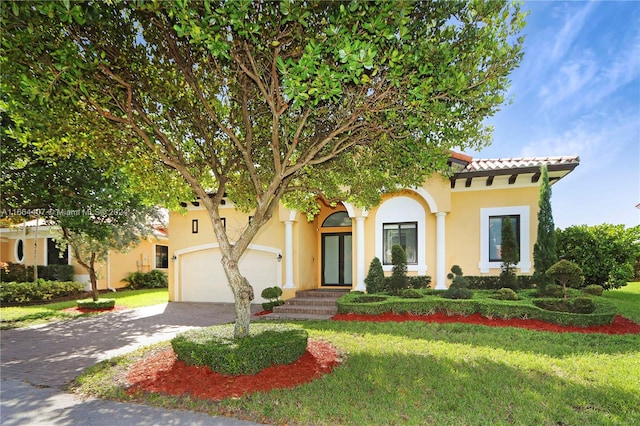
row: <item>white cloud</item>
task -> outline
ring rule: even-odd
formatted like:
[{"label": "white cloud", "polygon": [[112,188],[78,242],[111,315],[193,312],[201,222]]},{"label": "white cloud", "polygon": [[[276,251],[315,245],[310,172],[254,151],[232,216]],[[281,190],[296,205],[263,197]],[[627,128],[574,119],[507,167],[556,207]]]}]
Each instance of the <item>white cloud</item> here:
[{"label": "white cloud", "polygon": [[575,6],[583,3],[570,3],[571,7],[563,9],[563,18],[566,19],[559,33],[556,35],[555,42],[551,50],[550,60],[554,61],[565,56],[580,33],[588,18],[597,3],[593,1],[587,3],[581,8],[576,11]]}]

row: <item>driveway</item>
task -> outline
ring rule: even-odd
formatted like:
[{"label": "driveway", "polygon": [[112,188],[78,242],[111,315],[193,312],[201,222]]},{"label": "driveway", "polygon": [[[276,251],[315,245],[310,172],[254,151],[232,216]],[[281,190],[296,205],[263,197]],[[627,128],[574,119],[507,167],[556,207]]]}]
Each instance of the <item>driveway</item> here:
[{"label": "driveway", "polygon": [[[231,322],[234,318],[233,304],[194,303],[168,303],[153,306],[19,329],[3,331],[0,340],[1,368],[0,409],[0,424],[5,425],[72,425],[76,424],[107,425],[151,424],[166,425],[250,425],[254,423],[221,417],[212,417],[204,414],[92,399],[83,399],[63,391],[64,387],[88,367],[98,362],[152,343],[169,340],[177,334],[190,328]],[[254,312],[261,310],[256,304]]]}]

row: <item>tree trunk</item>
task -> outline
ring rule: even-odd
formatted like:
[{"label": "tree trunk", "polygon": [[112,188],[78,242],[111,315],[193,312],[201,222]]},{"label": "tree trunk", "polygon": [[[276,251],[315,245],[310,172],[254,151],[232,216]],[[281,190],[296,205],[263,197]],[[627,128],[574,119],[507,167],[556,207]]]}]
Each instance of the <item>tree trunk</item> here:
[{"label": "tree trunk", "polygon": [[97,277],[95,269],[95,265],[96,253],[92,251],[91,255],[91,259],[87,268],[90,278],[92,294],[93,302],[98,301],[99,297],[98,289],[97,284]]},{"label": "tree trunk", "polygon": [[37,282],[38,280],[38,268],[37,270],[38,263],[37,259],[38,253],[38,237],[39,219],[37,216],[36,218],[35,234],[34,243],[34,254],[33,275],[33,282]]},{"label": "tree trunk", "polygon": [[251,311],[251,303],[254,298],[253,288],[245,277],[241,275],[239,268],[238,261],[223,256],[222,263],[230,286],[234,295],[235,305],[235,319],[234,336],[237,338],[248,336],[249,332]]}]

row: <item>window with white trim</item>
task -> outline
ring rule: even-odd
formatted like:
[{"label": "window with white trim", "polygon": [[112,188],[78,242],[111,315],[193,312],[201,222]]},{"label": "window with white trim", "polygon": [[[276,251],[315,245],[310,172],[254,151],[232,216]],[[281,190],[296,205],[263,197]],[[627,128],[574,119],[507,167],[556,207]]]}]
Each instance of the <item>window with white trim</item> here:
[{"label": "window with white trim", "polygon": [[516,238],[517,247],[520,247],[520,215],[501,215],[499,216],[489,216],[489,261],[494,262],[502,262],[502,256],[501,249],[502,241],[502,232],[506,219],[509,218]]},{"label": "window with white trim", "polygon": [[515,226],[515,234],[519,249],[520,255],[520,261],[517,265],[521,273],[527,273],[531,272],[530,225],[530,206],[511,206],[507,207],[485,208],[480,209],[480,260],[478,265],[481,273],[489,273],[491,269],[500,269],[502,265],[501,257],[497,246],[501,245],[502,225],[506,217],[510,217],[512,222],[512,226]]},{"label": "window with white trim", "polygon": [[403,223],[383,223],[383,264],[388,265],[392,264],[392,247],[397,244],[402,247],[406,254],[407,264],[417,264],[418,255],[417,226],[417,222],[407,222]]}]

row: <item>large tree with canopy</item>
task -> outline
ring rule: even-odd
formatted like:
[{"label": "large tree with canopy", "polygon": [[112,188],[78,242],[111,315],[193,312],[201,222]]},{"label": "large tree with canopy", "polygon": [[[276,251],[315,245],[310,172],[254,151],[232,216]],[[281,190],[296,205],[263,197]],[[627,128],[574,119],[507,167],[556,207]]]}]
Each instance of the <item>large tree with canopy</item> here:
[{"label": "large tree with canopy", "polygon": [[[63,2],[20,2],[2,6],[2,104],[15,122],[14,136],[26,143],[57,152],[89,151],[111,161],[127,163],[131,174],[146,177],[140,181],[171,196],[166,180],[174,181],[176,190],[188,187],[208,211],[222,254],[222,263],[236,301],[236,336],[247,335],[253,289],[238,269],[238,261],[259,229],[268,221],[281,202],[312,215],[317,209],[318,196],[332,202],[343,199],[361,206],[375,205],[381,194],[401,187],[421,185],[430,173],[443,172],[451,149],[478,149],[489,142],[490,131],[485,122],[503,103],[510,73],[521,59],[523,17],[519,5],[506,1],[387,2],[283,1],[104,1]],[[227,236],[218,210],[225,196],[232,200],[238,208],[252,212],[253,220],[234,241]]]}]

